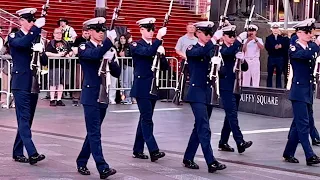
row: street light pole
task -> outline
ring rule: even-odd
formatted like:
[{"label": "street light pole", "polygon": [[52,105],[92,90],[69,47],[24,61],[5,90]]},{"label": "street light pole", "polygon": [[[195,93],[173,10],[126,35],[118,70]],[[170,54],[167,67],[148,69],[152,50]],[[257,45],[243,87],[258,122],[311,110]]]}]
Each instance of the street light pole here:
[{"label": "street light pole", "polygon": [[96,0],[95,16],[96,17],[102,17],[106,18],[106,1],[108,0]]}]

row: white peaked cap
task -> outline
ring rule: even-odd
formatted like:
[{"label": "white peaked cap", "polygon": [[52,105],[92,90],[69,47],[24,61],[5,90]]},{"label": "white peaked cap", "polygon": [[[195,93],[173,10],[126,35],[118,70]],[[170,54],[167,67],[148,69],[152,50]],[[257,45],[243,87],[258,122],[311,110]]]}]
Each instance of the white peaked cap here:
[{"label": "white peaked cap", "polygon": [[136,23],[140,25],[147,24],[153,24],[157,21],[156,20],[155,18],[143,18],[145,19],[141,19],[136,22]]},{"label": "white peaked cap", "polygon": [[23,8],[25,9],[21,9],[15,12],[20,16],[24,14],[30,14],[28,13],[33,14],[35,14],[37,10],[36,8]]},{"label": "white peaked cap", "polygon": [[90,19],[84,22],[83,25],[90,26],[88,25],[100,24],[104,24],[106,21],[107,20],[103,17],[95,17],[97,18]]}]

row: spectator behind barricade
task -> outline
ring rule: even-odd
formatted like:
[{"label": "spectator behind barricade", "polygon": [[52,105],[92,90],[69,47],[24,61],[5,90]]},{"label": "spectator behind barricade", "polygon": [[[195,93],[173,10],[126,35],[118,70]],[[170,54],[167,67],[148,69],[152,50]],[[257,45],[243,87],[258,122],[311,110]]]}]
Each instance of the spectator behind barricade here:
[{"label": "spectator behind barricade", "polygon": [[[259,87],[260,85],[260,71],[261,73],[260,66],[260,53],[263,48],[264,50],[264,44],[262,39],[258,37],[257,36],[257,32],[259,28],[255,25],[251,24],[248,28],[248,38],[244,40],[243,50],[245,54],[245,59],[247,62],[249,67],[247,71],[243,73],[243,86],[250,87],[250,86],[255,87]],[[252,86],[251,84],[252,81]]]},{"label": "spectator behind barricade", "polygon": [[[79,60],[76,61],[72,61],[71,64],[71,87],[74,87],[74,89],[81,89],[81,85],[82,79],[79,78],[84,76],[81,75],[80,77],[80,71],[81,69]],[[78,56],[78,48],[82,42],[83,43],[89,41],[90,37],[90,36],[89,32],[86,26],[84,26],[82,30],[82,35],[76,38],[76,39],[73,45],[72,49],[75,55]],[[79,102],[81,93],[81,91],[74,91],[73,93],[72,91],[73,106],[79,106]],[[77,64],[74,64],[75,63]]]},{"label": "spectator behind barricade", "polygon": [[195,33],[196,29],[192,22],[188,23],[186,28],[187,32],[185,35],[179,38],[175,48],[177,54],[184,60],[186,60],[186,49],[191,45],[195,45],[197,43],[198,39],[199,38],[195,37]]},{"label": "spectator behind barricade", "polygon": [[88,30],[86,26],[84,26],[82,30],[82,35],[76,38],[74,44],[73,43],[72,48],[73,50],[75,55],[79,54],[78,53],[78,48],[80,44],[86,42],[90,40],[90,35]]},{"label": "spectator behind barricade", "polygon": [[279,29],[280,26],[276,23],[272,23],[271,28],[272,34],[267,37],[266,38],[266,42],[265,46],[269,56],[268,57],[268,62],[267,69],[268,73],[267,82],[267,87],[272,87],[273,85],[272,81],[274,72],[274,69],[276,69],[276,88],[282,88],[281,77],[281,76],[283,72],[283,68],[285,63],[284,54],[288,52],[288,48],[286,48],[287,44],[287,43],[284,38],[283,38]]},{"label": "spectator behind barricade", "polygon": [[58,27],[59,25],[62,30],[63,36],[62,34],[63,40],[67,41],[71,46],[75,41],[75,40],[77,37],[77,35],[73,27],[69,26],[69,22],[68,20],[64,18],[60,18],[58,22]]},{"label": "spectator behind barricade", "polygon": [[285,83],[284,87],[288,86],[287,85],[288,79],[288,75],[289,65],[288,67],[289,60],[289,56],[288,52],[290,45],[290,38],[288,36],[288,31],[286,30],[282,30],[281,32],[282,38],[283,36],[284,46],[283,54],[284,60],[283,71],[282,71],[284,75],[284,83]]},{"label": "spectator behind barricade", "polygon": [[[64,88],[63,81],[64,83],[64,74],[65,76],[66,75],[65,79],[68,79],[67,75],[64,71],[64,67],[66,66],[67,61],[65,60],[59,60],[55,59],[57,60],[49,60],[49,73],[50,95],[50,106],[65,106],[65,104],[61,100]],[[46,48],[46,55],[49,57],[71,57],[73,54],[70,44],[62,39],[62,32],[60,28],[55,28],[54,33],[53,32],[54,39],[50,41]],[[55,101],[55,92],[57,89],[57,98]]]},{"label": "spectator behind barricade", "polygon": [[[188,23],[186,27],[187,33],[183,36],[178,39],[175,49],[177,54],[181,57],[180,64],[181,64],[181,68],[180,72],[184,66],[184,73],[186,78],[184,78],[184,80],[182,83],[183,89],[181,93],[181,98],[184,99],[184,90],[187,79],[189,75],[189,70],[186,58],[186,51],[189,46],[197,44],[198,40],[198,39],[195,35],[195,33],[196,29],[192,22]],[[178,66],[178,64],[175,65]]]},{"label": "spectator behind barricade", "polygon": [[[8,40],[8,36],[7,36],[4,41],[4,44],[0,50],[1,60],[2,58],[3,63],[0,63],[3,67],[0,67],[0,69],[4,69],[1,72],[2,79],[0,80],[2,81],[0,84],[4,86],[0,88],[1,89],[5,91],[8,91],[8,85],[9,81],[8,76],[9,65],[7,62],[7,60],[11,61],[12,59],[11,55],[10,54],[10,50]],[[1,94],[1,97],[0,104],[4,102],[6,102],[7,96],[6,96],[3,94]],[[16,28],[12,28],[9,34],[18,32],[19,30],[19,29],[15,27]],[[12,104],[12,107],[14,107],[14,104]],[[3,104],[6,105],[8,104]]]},{"label": "spectator behind barricade", "polygon": [[[123,88],[130,88],[131,90],[132,85],[133,71],[132,63],[132,59],[122,59],[122,60],[118,62],[121,63],[122,69],[123,69],[122,74],[120,78],[123,82]],[[121,35],[119,39],[119,41],[117,49],[117,53],[119,57],[131,57],[128,40],[125,35]],[[132,104],[132,100],[130,96],[130,90],[125,90],[124,89],[124,94],[123,94],[125,98],[123,99],[121,103],[124,104]]]}]

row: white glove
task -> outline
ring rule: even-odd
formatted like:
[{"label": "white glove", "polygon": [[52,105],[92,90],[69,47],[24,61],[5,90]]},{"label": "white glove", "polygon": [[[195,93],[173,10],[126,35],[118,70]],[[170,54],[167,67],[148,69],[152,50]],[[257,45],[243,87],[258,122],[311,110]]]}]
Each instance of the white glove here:
[{"label": "white glove", "polygon": [[38,27],[39,28],[43,27],[44,26],[46,21],[44,17],[40,17],[42,18],[39,18],[35,21],[34,25]]},{"label": "white glove", "polygon": [[108,38],[113,42],[117,37],[117,34],[115,30],[111,30],[110,32],[108,29],[107,34]]},{"label": "white glove", "polygon": [[243,32],[237,36],[240,38],[238,40],[241,42],[246,39],[247,39],[248,33],[247,32]]},{"label": "white glove", "polygon": [[223,34],[223,31],[221,30],[217,30],[214,34],[213,36],[218,40],[222,38]]},{"label": "white glove", "polygon": [[110,63],[111,62],[114,56],[114,52],[111,52],[110,50],[108,51],[103,55],[103,59],[107,59]]},{"label": "white glove", "polygon": [[159,53],[164,55],[165,54],[165,50],[163,46],[159,46],[157,52],[159,52]]},{"label": "white glove", "polygon": [[243,60],[244,58],[244,53],[243,52],[240,52],[236,53],[236,58],[239,59]]},{"label": "white glove", "polygon": [[217,56],[215,56],[211,58],[211,64],[215,64],[220,65],[222,61],[223,60],[219,57]]},{"label": "white glove", "polygon": [[167,27],[163,27],[159,29],[158,32],[157,37],[161,38],[166,35],[167,31]]},{"label": "white glove", "polygon": [[37,43],[33,45],[33,51],[38,51],[36,52],[42,53],[44,48],[42,44],[41,43]]}]

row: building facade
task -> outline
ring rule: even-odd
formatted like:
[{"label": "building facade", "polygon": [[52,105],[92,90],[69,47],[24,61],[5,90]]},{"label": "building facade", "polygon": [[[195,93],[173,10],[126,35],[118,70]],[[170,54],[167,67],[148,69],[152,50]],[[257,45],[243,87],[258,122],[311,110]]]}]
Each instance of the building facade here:
[{"label": "building facade", "polygon": [[[230,0],[228,11],[227,15],[245,16],[249,14],[253,1],[255,5],[255,12],[260,19],[264,19],[273,22],[277,21],[284,22],[284,6],[285,0]],[[307,18],[315,18],[320,23],[320,5],[319,0],[289,0],[289,21],[300,21]],[[218,20],[219,15],[223,14],[224,8],[225,8],[225,4],[227,0],[211,0],[211,14],[210,18],[214,21]]]}]

